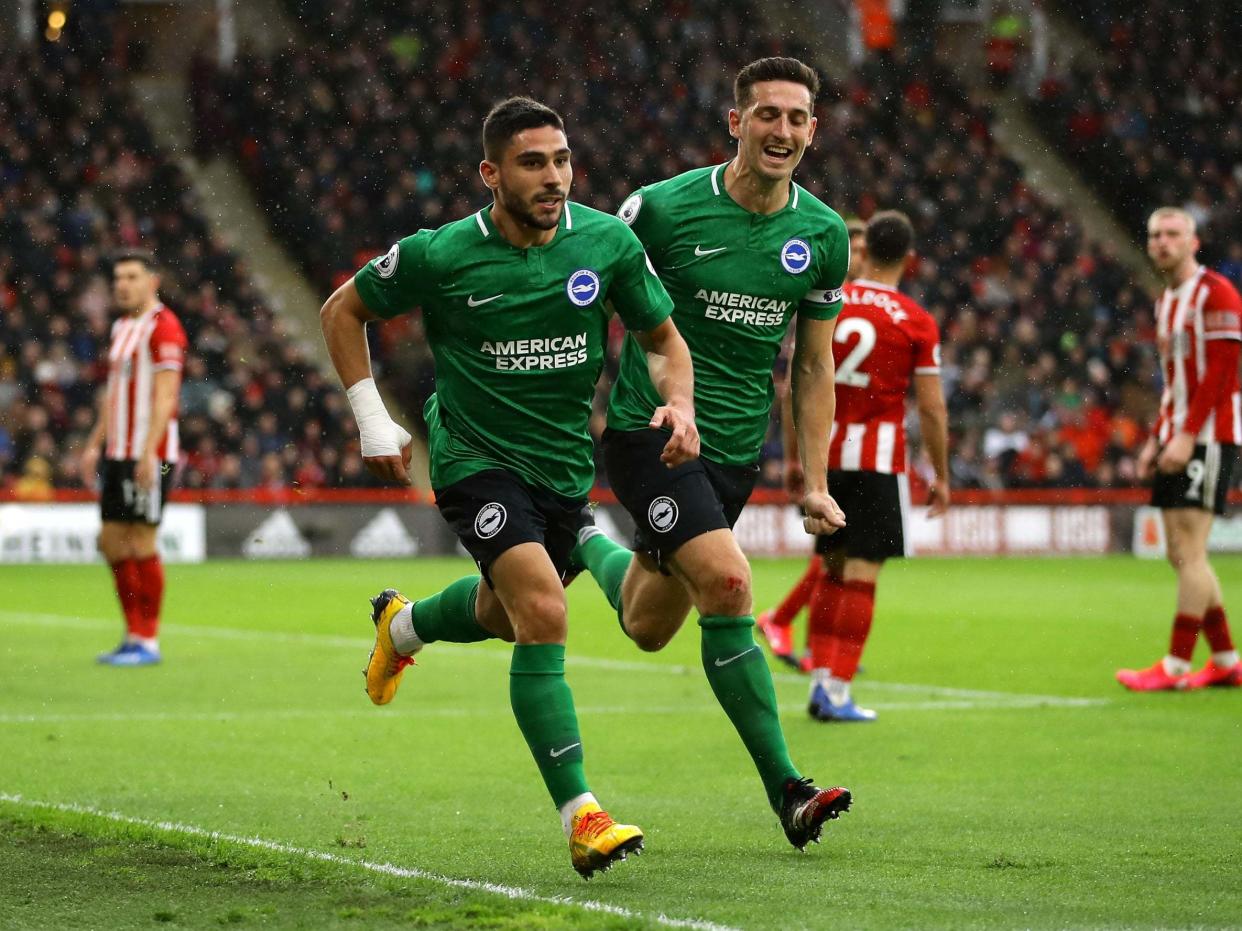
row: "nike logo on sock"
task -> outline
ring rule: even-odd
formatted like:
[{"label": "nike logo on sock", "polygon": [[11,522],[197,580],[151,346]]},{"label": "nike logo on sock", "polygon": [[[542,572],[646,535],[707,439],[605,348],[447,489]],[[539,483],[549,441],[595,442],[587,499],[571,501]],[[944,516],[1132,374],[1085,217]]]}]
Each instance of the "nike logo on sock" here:
[{"label": "nike logo on sock", "polygon": [[715,661],[715,666],[722,667],[731,663],[758,648],[756,647],[752,647],[731,657],[723,659],[717,658]]},{"label": "nike logo on sock", "polygon": [[709,249],[703,249],[700,245],[696,245],[695,251],[695,255],[699,257],[709,255],[723,251],[726,251],[728,247],[721,247]]},{"label": "nike logo on sock", "polygon": [[475,300],[472,295],[468,297],[468,306],[472,308],[491,302],[503,296],[505,296],[501,293],[490,297],[478,300]]},{"label": "nike logo on sock", "polygon": [[549,753],[552,758],[558,758],[572,749],[581,745],[580,742],[576,742],[558,750],[550,750]]}]

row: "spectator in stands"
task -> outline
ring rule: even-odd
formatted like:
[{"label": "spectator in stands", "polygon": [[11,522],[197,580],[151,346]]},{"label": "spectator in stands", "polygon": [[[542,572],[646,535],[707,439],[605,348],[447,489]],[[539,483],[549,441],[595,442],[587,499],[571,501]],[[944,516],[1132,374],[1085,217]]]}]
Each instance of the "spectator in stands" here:
[{"label": "spectator in stands", "polygon": [[[245,263],[208,231],[188,182],[162,153],[126,88],[118,61],[91,53],[85,57],[65,39],[53,64],[32,53],[11,53],[0,59],[0,486],[11,485],[23,465],[36,455],[52,466],[55,485],[81,486],[77,459],[92,422],[96,393],[104,377],[110,320],[108,277],[102,257],[123,246],[149,245],[168,260],[165,295],[183,322],[196,349],[184,385],[187,418],[183,445],[192,460],[184,482],[193,488],[210,484],[220,449],[239,448],[243,437],[257,431],[260,411],[279,408],[292,418],[312,407],[326,444],[345,448],[355,435],[335,387],[329,387],[256,291]],[[233,393],[254,384],[252,405],[231,404]],[[301,395],[286,389],[298,384],[305,390]],[[287,397],[294,407],[276,405]],[[292,482],[292,469],[281,478]]]},{"label": "spectator in stands", "polygon": [[[287,49],[270,59],[251,58],[213,77],[225,126],[215,134],[230,139],[262,200],[273,208],[278,230],[324,288],[413,229],[469,212],[483,195],[472,173],[460,171],[471,115],[487,110],[487,89],[501,83],[536,84],[561,105],[585,145],[575,181],[577,197],[601,209],[615,210],[627,189],[723,157],[729,142],[711,127],[711,110],[727,100],[729,68],[766,52],[773,40],[741,25],[762,20],[748,3],[707,2],[636,22],[625,7],[602,8],[571,0],[547,16],[540,0],[517,11],[486,17],[472,34],[469,9],[446,16],[427,0],[409,1],[376,33],[363,3],[297,3],[308,29],[331,29],[337,42]],[[1019,409],[1037,421],[1053,407],[1049,390],[1098,355],[1109,377],[1121,383],[1134,376],[1114,365],[1105,347],[1131,321],[1119,299],[1130,278],[1110,253],[1087,244],[1075,223],[1027,189],[1020,169],[990,138],[990,112],[933,64],[909,62],[898,47],[891,56],[869,62],[845,84],[829,84],[818,106],[821,131],[832,141],[806,160],[805,184],[815,194],[867,217],[882,205],[909,209],[926,247],[909,272],[909,292],[929,309],[946,334],[945,382],[955,423],[984,430],[1006,409]],[[375,337],[380,380],[410,407],[425,399],[431,366],[415,333],[384,326]],[[563,70],[590,76],[579,85],[543,73],[527,51],[535,33],[571,56]],[[1067,332],[1082,344],[1077,354],[1062,353]],[[359,256],[346,247],[360,239],[367,244]],[[419,37],[417,42],[389,43],[392,36]],[[329,135],[324,125],[352,127]]]}]

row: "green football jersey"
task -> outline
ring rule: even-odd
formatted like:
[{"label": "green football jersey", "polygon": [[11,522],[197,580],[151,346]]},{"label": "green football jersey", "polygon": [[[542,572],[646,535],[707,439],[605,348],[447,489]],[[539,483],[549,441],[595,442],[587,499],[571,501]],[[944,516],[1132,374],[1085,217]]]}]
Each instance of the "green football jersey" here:
[{"label": "green football jersey", "polygon": [[[642,189],[625,201],[618,214],[639,237],[674,303],[674,321],[688,345],[694,364],[696,418],[704,457],[729,466],[755,463],[767,430],[773,397],[772,369],[783,338],[795,312],[822,320],[834,319],[842,307],[842,287],[849,262],[849,236],[840,216],[804,189],[794,184],[786,207],[770,216],[749,212],[734,201],[724,187],[724,165],[693,170]],[[647,371],[644,352],[630,336],[622,348],[620,372],[609,403],[608,424],[615,429],[634,430],[645,427],[659,400]]]},{"label": "green football jersey", "polygon": [[481,470],[496,468],[511,470],[529,482],[568,497],[585,497],[594,480],[593,443],[587,426],[605,353],[610,301],[627,328],[645,332],[669,317],[673,305],[632,231],[616,217],[567,201],[558,230],[549,244],[522,249],[502,238],[486,209],[435,230],[424,230],[404,239],[362,268],[353,279],[364,304],[380,317],[392,317],[420,307],[436,370],[436,391],[426,404],[432,487],[441,489]]}]

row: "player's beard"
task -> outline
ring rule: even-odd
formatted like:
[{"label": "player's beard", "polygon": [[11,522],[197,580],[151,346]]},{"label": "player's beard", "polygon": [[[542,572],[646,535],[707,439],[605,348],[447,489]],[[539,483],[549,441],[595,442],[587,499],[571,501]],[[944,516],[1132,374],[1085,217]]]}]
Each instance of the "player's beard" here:
[{"label": "player's beard", "polygon": [[125,315],[131,315],[139,309],[139,302],[132,300],[123,300],[114,295],[114,302],[117,308]]},{"label": "player's beard", "polygon": [[[505,210],[519,223],[530,228],[540,230],[547,230],[556,228],[559,224],[561,215],[564,209],[564,194],[560,203],[560,208],[552,218],[540,218],[534,211],[533,203],[529,204],[501,189],[498,192],[501,203]],[[549,192],[541,191],[536,197],[543,196]]]}]

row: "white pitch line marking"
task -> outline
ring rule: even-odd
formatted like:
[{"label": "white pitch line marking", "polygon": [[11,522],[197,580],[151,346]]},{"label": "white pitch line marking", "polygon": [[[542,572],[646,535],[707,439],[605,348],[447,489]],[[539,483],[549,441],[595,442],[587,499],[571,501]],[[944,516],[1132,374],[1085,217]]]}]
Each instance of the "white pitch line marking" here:
[{"label": "white pitch line marking", "polygon": [[528,901],[575,908],[631,919],[653,920],[663,926],[711,931],[737,931],[730,927],[703,920],[672,918],[662,914],[652,916],[623,907],[593,900],[576,899],[568,896],[545,896],[527,889],[480,880],[460,879],[413,867],[404,867],[388,863],[355,859],[323,851],[299,847],[257,837],[248,837],[209,830],[193,825],[147,819],[79,804],[47,802],[0,791],[0,801],[27,808],[38,808],[89,816],[112,822],[142,827],[155,832],[216,841],[344,866],[348,866],[394,877],[425,880],[445,886],[486,892],[521,901]]},{"label": "white pitch line marking", "polygon": [[[282,709],[238,712],[234,711],[102,712],[0,713],[0,725],[96,723],[100,722],[165,723],[201,722],[210,723],[256,722],[282,720],[345,718],[361,718],[379,721],[386,719],[408,721],[431,718],[509,718],[511,713],[507,704],[495,708],[423,707],[410,711],[359,709]],[[921,702],[867,702],[868,706],[880,711],[1006,710],[1041,707],[1041,702],[1008,702],[953,700],[932,700]],[[721,714],[719,705],[702,704],[679,706],[581,706],[576,709],[579,716],[586,718],[601,716],[657,716],[687,714]],[[794,716],[805,713],[805,703],[779,705],[781,715]],[[1082,699],[1082,705],[1064,707],[1086,707],[1105,701],[1098,699]]]},{"label": "white pitch line marking", "polygon": [[[869,679],[863,684],[863,691],[873,690],[923,694],[968,702],[970,707],[1019,708],[1062,707],[1075,708],[1104,706],[1112,703],[1108,698],[1077,697],[981,690],[922,684],[877,681]],[[374,644],[370,638],[178,624],[163,624],[162,630],[182,636],[215,639],[287,643],[303,645],[366,650]],[[571,654],[566,659],[566,666],[682,676],[700,674],[698,667],[593,657]],[[0,622],[15,624],[51,623],[63,628],[86,630],[120,627],[118,620],[42,613],[0,611]],[[509,650],[481,646],[435,643],[436,654],[484,657],[497,661],[510,662]],[[772,674],[775,682],[807,684],[806,676],[780,672]],[[950,702],[943,702],[926,710],[967,707]],[[888,706],[893,709],[914,710],[902,703]],[[918,708],[926,707],[928,703],[918,703]],[[878,710],[882,705],[871,702]]]}]

